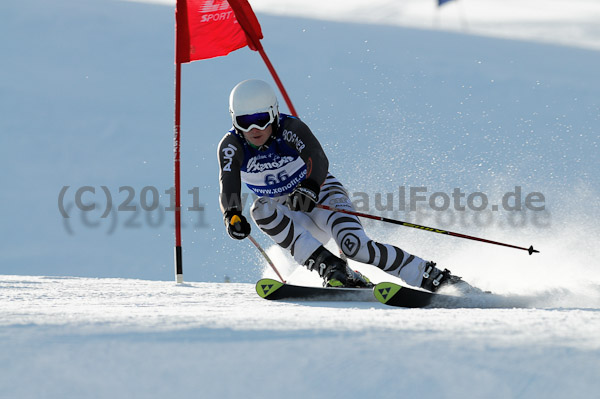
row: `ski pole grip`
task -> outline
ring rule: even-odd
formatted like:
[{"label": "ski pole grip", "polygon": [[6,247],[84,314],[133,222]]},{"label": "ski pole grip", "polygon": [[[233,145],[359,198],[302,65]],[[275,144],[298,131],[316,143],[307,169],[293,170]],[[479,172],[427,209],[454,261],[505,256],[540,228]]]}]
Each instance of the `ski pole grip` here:
[{"label": "ski pole grip", "polygon": [[230,223],[231,225],[235,225],[237,223],[241,222],[241,220],[239,216],[237,215],[235,215],[231,218]]},{"label": "ski pole grip", "polygon": [[237,232],[241,231],[242,226],[238,224],[242,221],[238,215],[234,215],[231,219],[230,221],[230,225],[232,225],[236,232],[237,230]]}]

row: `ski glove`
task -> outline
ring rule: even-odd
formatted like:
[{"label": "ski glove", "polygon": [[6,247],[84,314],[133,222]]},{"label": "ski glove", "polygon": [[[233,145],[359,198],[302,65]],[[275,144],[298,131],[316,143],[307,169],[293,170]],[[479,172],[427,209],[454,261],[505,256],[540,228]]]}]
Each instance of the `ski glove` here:
[{"label": "ski glove", "polygon": [[320,186],[315,182],[311,180],[303,180],[293,191],[288,197],[286,204],[291,211],[298,211],[309,212],[314,209],[320,192]]},{"label": "ski glove", "polygon": [[227,231],[231,238],[238,240],[241,240],[245,238],[249,235],[251,231],[251,227],[246,218],[242,215],[240,211],[236,209],[228,210],[224,213],[224,221],[227,228]]}]

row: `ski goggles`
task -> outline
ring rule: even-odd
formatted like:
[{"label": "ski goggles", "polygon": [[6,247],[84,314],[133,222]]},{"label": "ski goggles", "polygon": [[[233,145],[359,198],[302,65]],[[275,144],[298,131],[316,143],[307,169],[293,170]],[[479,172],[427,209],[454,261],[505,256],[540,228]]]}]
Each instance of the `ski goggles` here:
[{"label": "ski goggles", "polygon": [[263,112],[247,115],[243,115],[237,116],[233,119],[233,123],[236,128],[244,132],[248,132],[254,128],[256,128],[260,130],[264,130],[269,124],[273,123],[275,116],[273,112]]}]

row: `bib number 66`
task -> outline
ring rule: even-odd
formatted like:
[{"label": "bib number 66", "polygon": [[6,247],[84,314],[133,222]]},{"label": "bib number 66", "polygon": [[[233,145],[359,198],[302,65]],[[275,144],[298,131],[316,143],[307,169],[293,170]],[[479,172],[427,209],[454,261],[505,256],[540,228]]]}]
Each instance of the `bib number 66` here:
[{"label": "bib number 66", "polygon": [[270,186],[278,184],[283,182],[287,180],[288,178],[288,174],[284,171],[280,171],[277,175],[271,174],[266,175],[265,179],[265,183]]}]

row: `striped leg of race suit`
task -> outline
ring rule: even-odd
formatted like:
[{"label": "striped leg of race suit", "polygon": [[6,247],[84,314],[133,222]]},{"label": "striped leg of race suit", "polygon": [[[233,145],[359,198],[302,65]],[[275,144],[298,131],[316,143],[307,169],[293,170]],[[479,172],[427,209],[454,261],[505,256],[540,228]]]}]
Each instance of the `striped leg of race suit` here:
[{"label": "striped leg of race suit", "polygon": [[254,201],[251,210],[251,215],[256,225],[276,243],[285,249],[289,251],[292,256],[298,263],[303,265],[313,252],[324,242],[329,240],[325,232],[321,231],[314,223],[306,213],[292,211],[284,204],[286,197],[271,198],[267,197],[260,197]]},{"label": "striped leg of race suit", "polygon": [[[322,229],[328,231],[338,246],[348,258],[359,262],[373,265],[392,275],[399,277],[407,283],[414,286],[420,286],[426,261],[395,246],[374,241],[368,237],[358,218],[347,214],[319,209],[313,220]],[[337,209],[354,210],[353,206],[347,192],[341,183],[333,175],[328,176],[321,188],[318,203],[330,206]]]},{"label": "striped leg of race suit", "polygon": [[[318,247],[333,238],[337,245],[348,258],[359,262],[373,265],[392,275],[399,277],[407,283],[414,286],[420,286],[426,261],[392,245],[379,243],[370,239],[366,234],[358,218],[354,216],[317,208],[309,213],[290,211],[284,203],[285,198],[275,198],[260,197],[253,203],[251,214],[258,227],[282,247],[288,250],[298,263],[303,264]],[[345,188],[336,178],[329,174],[321,188],[318,203],[339,209],[354,210]]]}]

